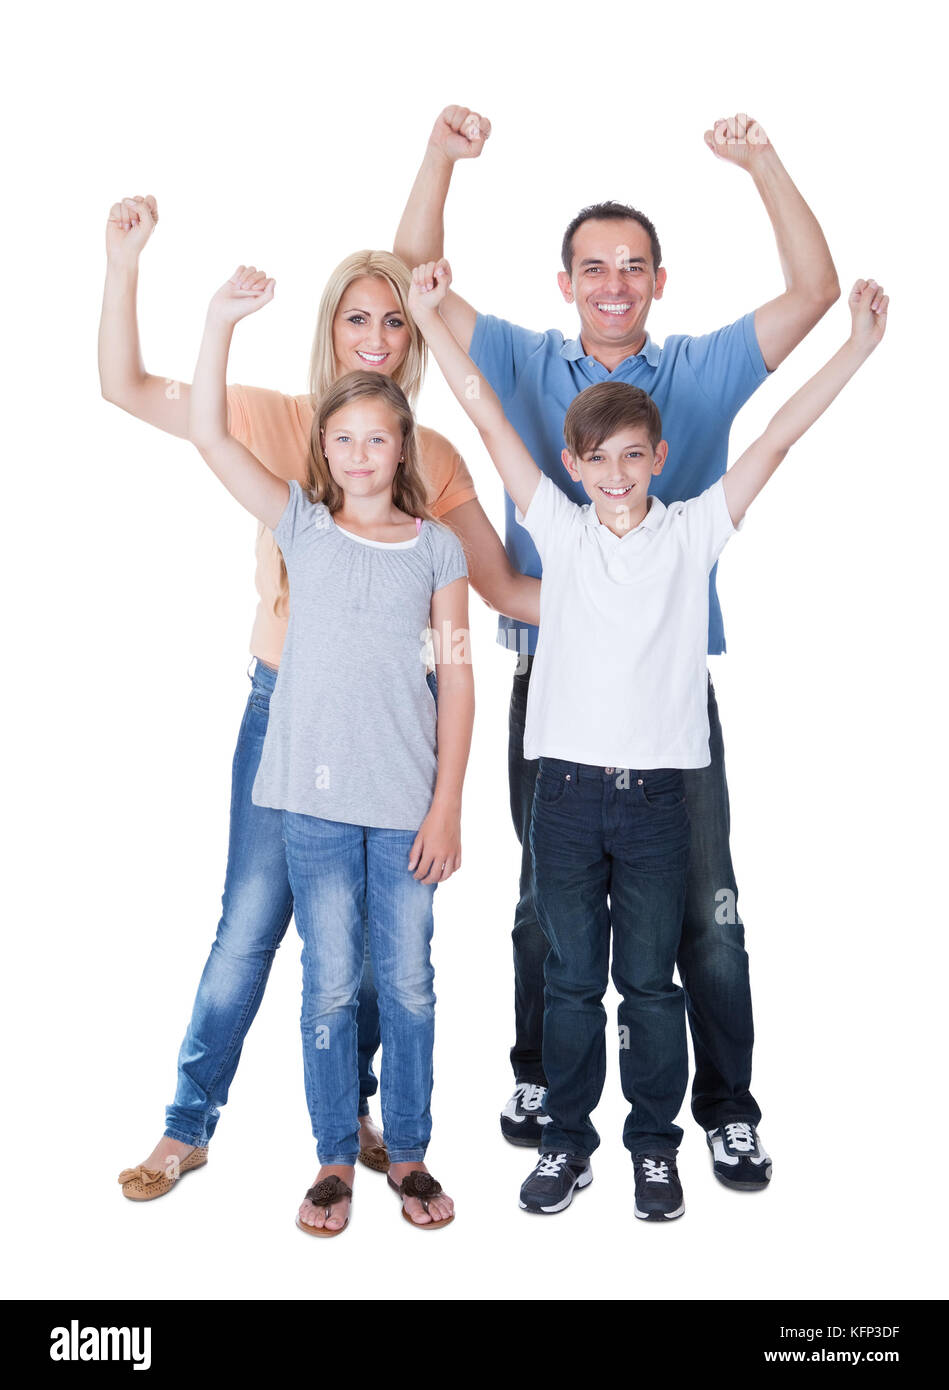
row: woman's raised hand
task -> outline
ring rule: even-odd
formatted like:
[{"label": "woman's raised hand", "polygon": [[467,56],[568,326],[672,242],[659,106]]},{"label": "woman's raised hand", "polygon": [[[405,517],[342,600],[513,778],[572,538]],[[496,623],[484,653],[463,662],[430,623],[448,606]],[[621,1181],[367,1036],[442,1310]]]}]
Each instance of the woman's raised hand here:
[{"label": "woman's raised hand", "polygon": [[491,122],[478,113],[462,106],[453,105],[445,108],[437,119],[431,134],[429,144],[452,163],[461,158],[476,158],[481,154],[484,144],[491,132]]},{"label": "woman's raised hand", "polygon": [[233,324],[272,301],[274,292],[275,280],[253,266],[240,265],[231,276],[212,298],[209,308],[209,316],[220,322]]},{"label": "woman's raised hand", "polygon": [[434,312],[446,296],[452,280],[451,268],[447,260],[443,258],[437,261],[426,262],[414,268],[408,301],[409,311],[416,320],[428,313]]},{"label": "woman's raised hand", "polygon": [[110,209],[106,233],[107,257],[111,264],[133,267],[158,222],[157,200],[151,195],[124,198]]}]

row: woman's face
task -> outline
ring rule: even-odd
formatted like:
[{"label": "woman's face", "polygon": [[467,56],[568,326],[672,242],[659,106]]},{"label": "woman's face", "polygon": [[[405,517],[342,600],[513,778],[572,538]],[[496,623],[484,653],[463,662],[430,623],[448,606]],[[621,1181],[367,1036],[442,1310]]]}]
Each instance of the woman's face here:
[{"label": "woman's face", "polygon": [[339,375],[355,370],[377,371],[390,377],[405,360],[411,344],[411,333],[405,316],[394,293],[385,278],[365,276],[352,281],[342,296],[333,322],[333,346]]}]

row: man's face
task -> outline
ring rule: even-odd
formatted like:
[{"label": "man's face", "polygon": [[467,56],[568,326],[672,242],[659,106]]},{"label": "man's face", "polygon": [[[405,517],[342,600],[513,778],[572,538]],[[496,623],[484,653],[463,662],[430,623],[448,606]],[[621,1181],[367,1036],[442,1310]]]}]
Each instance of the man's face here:
[{"label": "man's face", "polygon": [[631,425],[579,457],[564,449],[562,459],[571,477],[580,483],[595,507],[599,520],[615,532],[631,529],[639,524],[647,514],[649,481],[661,472],[667,453],[667,443],[663,440],[653,449],[645,425]]},{"label": "man's face", "polygon": [[574,235],[572,273],[560,272],[558,281],[566,302],[576,304],[581,322],[581,335],[586,352],[597,356],[596,348],[604,348],[609,352],[629,345],[630,351],[638,347],[645,331],[645,323],[652,301],[661,297],[666,278],[666,269],[654,270],[649,235],[639,223],[631,220],[591,220],[583,223]]}]

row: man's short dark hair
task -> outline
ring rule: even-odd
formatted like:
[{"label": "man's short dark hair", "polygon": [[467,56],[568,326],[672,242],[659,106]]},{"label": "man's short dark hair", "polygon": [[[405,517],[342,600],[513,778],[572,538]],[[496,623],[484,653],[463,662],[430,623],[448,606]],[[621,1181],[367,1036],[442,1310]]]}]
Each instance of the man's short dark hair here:
[{"label": "man's short dark hair", "polygon": [[627,205],[612,201],[607,201],[584,207],[569,224],[564,235],[562,246],[562,258],[564,267],[568,275],[572,275],[573,248],[573,238],[578,228],[587,220],[630,220],[636,222],[649,234],[654,272],[659,269],[661,262],[661,249],[655,226],[645,214]]},{"label": "man's short dark hair", "polygon": [[576,396],[569,406],[564,423],[564,436],[567,449],[576,458],[580,458],[596,449],[626,428],[641,425],[645,428],[654,451],[663,437],[659,408],[648,394],[628,383],[609,381],[587,387]]}]

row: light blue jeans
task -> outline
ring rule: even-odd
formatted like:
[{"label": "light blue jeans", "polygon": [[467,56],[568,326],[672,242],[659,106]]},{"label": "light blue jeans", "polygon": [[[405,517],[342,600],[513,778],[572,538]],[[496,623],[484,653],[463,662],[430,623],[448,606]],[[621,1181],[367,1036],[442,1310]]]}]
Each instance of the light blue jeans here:
[{"label": "light blue jeans", "polygon": [[423,885],[406,868],[416,831],[359,826],[283,811],[283,830],[296,925],[303,942],[303,998],[301,1020],[306,1096],[320,1164],[353,1164],[358,1154],[359,1075],[357,1029],[357,1004],[364,961],[364,904],[368,922],[369,947],[378,999],[382,1043],[381,1102],[384,1138],[392,1163],[423,1160],[431,1132],[435,993],[430,955],[435,884]]},{"label": "light blue jeans", "polygon": [[[275,954],[284,936],[294,908],[286,862],[281,811],[253,805],[251,794],[268,725],[270,699],[278,674],[258,661],[252,676],[250,692],[233,759],[229,846],[222,916],[198,988],[189,1025],[179,1052],[177,1086],[173,1103],[167,1107],[165,1135],[190,1145],[205,1145],[211,1140],[239,1062],[244,1041],[261,1003]],[[379,1023],[369,952],[365,949],[359,1002],[360,1114],[369,1114],[368,1098],[378,1089],[371,1062],[379,1043]]]}]

